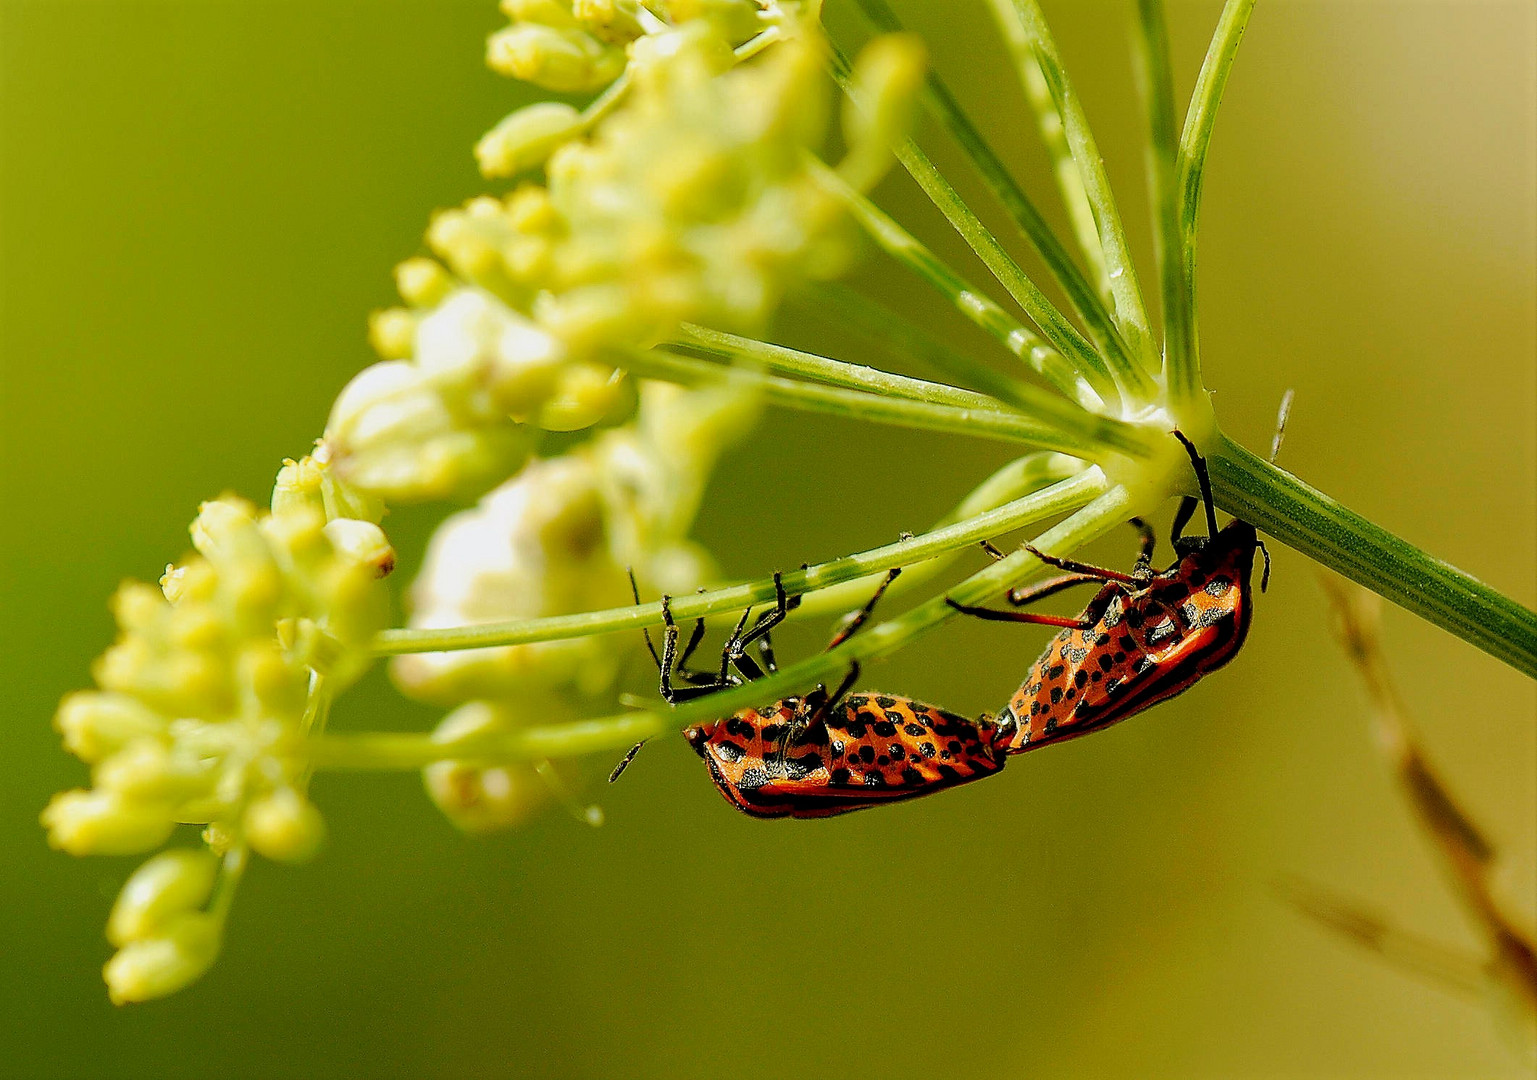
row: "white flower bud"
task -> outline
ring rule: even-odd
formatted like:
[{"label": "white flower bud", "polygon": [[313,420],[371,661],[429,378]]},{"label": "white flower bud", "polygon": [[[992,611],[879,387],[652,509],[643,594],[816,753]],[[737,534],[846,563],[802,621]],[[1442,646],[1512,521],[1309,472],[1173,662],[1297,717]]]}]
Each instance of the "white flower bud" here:
[{"label": "white flower bud", "polygon": [[244,816],[245,835],[254,850],[274,861],[294,863],[309,860],[318,850],[325,836],[324,822],[315,806],[292,788],[283,787],[251,803]]},{"label": "white flower bud", "polygon": [[387,576],[394,568],[396,559],[395,552],[383,530],[375,523],[343,518],[330,521],[323,530],[339,555],[348,560],[371,568],[377,577]]},{"label": "white flower bud", "polygon": [[167,727],[166,719],[136,699],[126,694],[95,692],[76,692],[64,698],[53,721],[68,751],[88,763],[98,762],[137,740],[164,737]]},{"label": "white flower bud", "polygon": [[557,340],[486,293],[476,289],[464,289],[452,295],[421,320],[417,330],[415,354],[416,365],[435,379],[463,385],[466,396],[484,390],[487,400],[473,399],[470,407],[488,418],[524,415],[548,396],[564,364],[564,353]]},{"label": "white flower bud", "polygon": [[[509,828],[520,824],[546,801],[550,790],[539,778],[532,766],[522,763],[484,768],[457,761],[441,761],[428,766],[423,770],[424,786],[430,798],[457,827],[467,832],[484,833]],[[450,713],[435,730],[433,740],[441,742],[480,735],[489,735],[507,730],[506,718],[488,702],[473,702]]]},{"label": "white flower bud", "polygon": [[334,404],[326,435],[327,446],[344,481],[368,494],[389,499],[443,498],[480,488],[514,471],[528,451],[529,435],[509,422],[482,420],[454,412],[423,372],[407,362],[391,361],[374,365],[355,377]]},{"label": "white flower bud", "polygon": [[155,855],[138,868],[126,881],[112,909],[107,925],[107,937],[112,944],[119,947],[157,933],[174,917],[201,907],[210,896],[218,868],[217,860],[205,849],[175,849]]},{"label": "white flower bud", "polygon": [[40,817],[51,846],[73,855],[101,854],[108,855],[136,854],[159,846],[170,836],[175,823],[167,806],[134,802],[113,791],[75,789],[55,795]]},{"label": "white flower bud", "polygon": [[563,30],[535,23],[521,23],[496,32],[487,41],[487,63],[494,71],[556,92],[577,93],[601,89],[624,71],[626,58],[622,49],[606,45],[581,30]]},{"label": "white flower bud", "polygon": [[112,1002],[120,1005],[163,997],[183,988],[204,974],[217,958],[221,945],[222,928],[218,919],[205,913],[189,912],[174,919],[156,936],[131,942],[112,957],[104,967],[103,974]]},{"label": "white flower bud", "polygon": [[512,113],[501,121],[477,143],[474,151],[482,173],[485,177],[508,177],[540,166],[559,145],[582,134],[584,124],[581,113],[569,104],[546,101],[527,106]]}]

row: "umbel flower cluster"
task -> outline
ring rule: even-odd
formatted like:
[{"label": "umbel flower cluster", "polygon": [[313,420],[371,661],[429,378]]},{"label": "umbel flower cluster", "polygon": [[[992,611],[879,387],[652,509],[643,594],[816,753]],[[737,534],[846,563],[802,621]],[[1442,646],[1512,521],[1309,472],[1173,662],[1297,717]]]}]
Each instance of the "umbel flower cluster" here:
[{"label": "umbel flower cluster", "polygon": [[[351,516],[328,519],[317,492],[300,492],[280,482],[271,513],[233,496],[204,503],[190,530],[196,554],[167,569],[158,586],[125,583],[114,602],[120,638],[94,665],[99,689],[66,697],[55,720],[68,749],[92,766],[92,788],[58,794],[42,815],[52,844],[73,854],[133,854],[166,844],[180,824],[201,825],[208,854],[178,848],[146,863],[123,890],[108,935],[122,950],[105,971],[113,999],[126,1002],[167,992],[199,974],[218,950],[225,906],[201,910],[215,886],[214,856],[222,856],[230,890],[250,850],[284,863],[307,859],[323,840],[323,822],[306,794],[306,765],[296,746],[318,721],[312,688],[323,684],[332,695],[365,670],[374,634],[384,625],[388,605],[381,578],[393,567],[394,554],[377,523]],[[285,466],[285,482],[319,467],[310,462]]]},{"label": "umbel flower cluster", "polygon": [[[481,141],[476,153],[488,176],[514,176],[543,165],[545,182],[520,182],[504,197],[480,196],[433,219],[426,242],[442,262],[416,258],[400,265],[396,279],[407,306],[376,314],[371,336],[386,360],[359,374],[337,399],[325,437],[337,468],[349,482],[394,500],[437,498],[480,488],[516,469],[543,431],[573,431],[625,416],[634,409],[635,390],[625,371],[626,353],[665,341],[686,321],[746,333],[761,329],[786,288],[803,279],[835,275],[848,259],[847,215],[839,195],[813,167],[811,153],[823,140],[827,107],[822,51],[792,9],[732,3],[701,6],[706,15],[665,24],[643,7],[549,2],[503,4],[514,24],[490,39],[491,66],[554,91],[590,91],[619,78],[586,113],[561,103],[537,103],[514,112]],[[848,179],[861,187],[875,182],[889,159],[888,144],[921,75],[921,60],[910,38],[875,51],[865,68],[871,98],[896,115],[849,130]],[[744,52],[761,51],[761,61],[737,66]]]},{"label": "umbel flower cluster", "polygon": [[[381,358],[343,388],[310,455],[283,464],[266,511],[231,495],[204,504],[191,528],[193,549],[154,586],[126,584],[114,604],[121,635],[93,669],[98,688],[66,697],[55,720],[67,748],[91,767],[91,787],[59,794],[42,814],[50,843],[72,854],[151,855],[127,880],[108,921],[107,989],[117,1003],[164,996],[199,978],[217,958],[236,885],[253,855],[288,863],[312,856],[325,833],[309,785],[326,768],[422,770],[428,797],[464,830],[506,829],[553,800],[595,824],[601,815],[578,802],[582,755],[613,756],[642,739],[838,681],[859,662],[885,655],[1048,570],[1027,545],[807,660],[669,708],[619,694],[623,664],[665,612],[684,625],[795,594],[800,615],[851,610],[904,566],[893,593],[940,574],[959,551],[1052,518],[1033,548],[1062,555],[1197,486],[1177,429],[1205,457],[1218,504],[1524,670],[1537,674],[1537,616],[1362,519],[1223,435],[1201,377],[1196,316],[1196,230],[1206,147],[1253,0],[1227,0],[1180,127],[1161,3],[1139,0],[1135,47],[1146,110],[1158,311],[1156,330],[1088,121],[1036,0],[987,0],[1052,164],[1076,251],[1059,239],[882,0],[854,0],[874,33],[851,59],[824,35],[816,0],[501,0],[509,24],[489,39],[493,69],[569,99],[526,104],[494,126],[474,150],[485,176],[503,186],[431,219],[424,253],[395,268],[401,305],[373,315],[368,334]],[[689,536],[716,462],[768,406],[1012,443],[1022,455],[975,484],[933,528],[878,547],[747,582],[721,585],[712,556]],[[861,240],[947,301],[997,348],[988,364],[839,281]],[[996,301],[879,209],[868,195],[895,160],[950,223],[1007,298]],[[954,381],[935,382],[766,341],[783,298],[802,289],[892,366],[920,363]],[[906,133],[919,103],[966,158],[1052,282],[1048,295]],[[444,711],[431,732],[357,732],[334,702],[382,656],[401,692]],[[395,556],[383,527],[389,505],[450,500],[408,594],[408,625],[388,627]]]},{"label": "umbel flower cluster", "polygon": [[[323,733],[334,699],[367,670],[388,617],[393,550],[380,525],[389,502],[481,497],[441,523],[410,595],[412,628],[450,627],[584,611],[628,602],[630,572],[650,592],[687,592],[717,576],[710,555],[687,537],[717,455],[752,424],[762,395],[753,387],[722,383],[691,388],[633,377],[625,361],[695,322],[737,331],[760,331],[787,288],[838,273],[851,255],[847,209],[815,161],[827,129],[829,86],[819,28],[797,4],[503,0],[511,25],[490,38],[492,68],[560,93],[604,91],[585,111],[550,101],[514,111],[475,148],[486,176],[522,178],[504,195],[484,195],[434,217],[425,237],[435,258],[411,257],[395,270],[403,306],[374,314],[369,337],[383,358],[342,389],[314,454],[282,465],[268,510],[231,495],[204,503],[191,527],[193,553],[167,569],[158,586],[126,582],[114,602],[120,637],[93,667],[97,688],[67,696],[55,719],[67,749],[91,766],[91,787],[58,794],[41,816],[51,845],[74,855],[147,853],[200,826],[202,847],[175,846],[151,857],[126,882],[109,921],[108,991],[119,1004],[166,995],[199,977],[217,957],[233,892],[251,854],[292,863],[314,855],[325,826],[309,795],[312,741]],[[397,657],[392,673],[403,693],[450,709],[433,738],[453,740],[614,709],[613,689],[632,634]],[[427,793],[461,827],[477,831],[513,825],[550,797],[566,798],[566,782],[550,762],[469,763],[446,759],[425,767]],[[921,76],[921,53],[906,37],[874,50],[861,78],[882,115],[848,128],[845,183],[865,187],[880,177]],[[535,452],[545,432],[586,432],[574,448],[551,458]]]}]

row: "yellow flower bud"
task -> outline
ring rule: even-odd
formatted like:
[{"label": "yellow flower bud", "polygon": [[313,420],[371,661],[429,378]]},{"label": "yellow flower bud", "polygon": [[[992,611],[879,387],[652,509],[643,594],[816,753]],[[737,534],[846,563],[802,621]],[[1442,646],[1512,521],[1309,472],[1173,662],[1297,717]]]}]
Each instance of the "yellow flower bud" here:
[{"label": "yellow flower bud", "polygon": [[169,563],[159,582],[162,594],[172,605],[180,605],[188,601],[206,601],[212,599],[218,588],[217,574],[205,560],[197,559],[179,567]]},{"label": "yellow flower bud", "polygon": [[153,626],[165,614],[167,601],[162,593],[142,582],[124,581],[111,599],[111,608],[120,627],[126,633],[142,632]]},{"label": "yellow flower bud", "polygon": [[248,688],[257,710],[268,716],[294,717],[302,713],[308,695],[309,673],[304,667],[290,661],[284,654],[281,644],[275,639],[247,644],[240,652],[236,665],[241,685]]},{"label": "yellow flower bud", "polygon": [[138,868],[126,881],[113,907],[107,923],[107,937],[112,944],[119,947],[156,934],[174,917],[201,907],[209,898],[217,872],[217,860],[205,849],[175,849],[155,855]]},{"label": "yellow flower bud", "polygon": [[512,21],[538,23],[556,28],[575,29],[579,25],[573,14],[571,4],[562,0],[501,0],[500,8]]},{"label": "yellow flower bud", "polygon": [[190,911],[170,921],[157,936],[131,942],[112,957],[104,967],[103,974],[112,1002],[119,1005],[163,997],[185,987],[205,973],[217,958],[221,945],[222,925],[213,915]]},{"label": "yellow flower bud", "polygon": [[202,503],[189,531],[195,549],[216,565],[228,560],[247,556],[254,547],[259,548],[261,543],[255,533],[256,519],[255,507],[243,499],[227,496]]},{"label": "yellow flower bud", "polygon": [[306,861],[318,851],[325,834],[324,822],[315,806],[292,788],[284,787],[254,801],[247,809],[244,816],[245,835],[254,850],[270,859],[289,863]]},{"label": "yellow flower bud", "polygon": [[376,577],[384,577],[394,569],[396,558],[394,550],[383,530],[372,522],[341,518],[327,523],[324,532],[339,556],[351,562],[368,567]]},{"label": "yellow flower bud", "polygon": [[530,105],[515,111],[501,121],[476,144],[474,151],[482,174],[487,177],[508,177],[541,166],[556,147],[582,134],[584,124],[581,113],[573,107],[563,103],[548,101]]},{"label": "yellow flower bud", "polygon": [[451,291],[455,284],[452,275],[436,261],[425,257],[413,257],[398,264],[395,269],[395,279],[397,290],[406,302],[414,307],[429,307],[439,302]]},{"label": "yellow flower bud", "polygon": [[101,854],[106,855],[136,854],[161,845],[171,834],[174,824],[169,810],[163,805],[134,802],[113,791],[75,789],[55,795],[40,817],[51,846],[73,855]]},{"label": "yellow flower bud", "polygon": [[126,693],[76,692],[64,698],[55,717],[54,726],[61,734],[66,750],[89,763],[98,762],[130,743],[142,739],[163,737],[167,727],[166,719]]},{"label": "yellow flower bud", "polygon": [[325,470],[313,457],[307,456],[299,461],[286,458],[275,480],[271,501],[271,512],[279,515],[302,509],[324,511],[322,488]]},{"label": "yellow flower bud", "polygon": [[93,773],[97,792],[112,792],[131,804],[171,804],[205,793],[212,787],[216,777],[196,759],[180,755],[159,739],[140,739],[98,764]]},{"label": "yellow flower bud", "polygon": [[669,21],[676,25],[707,18],[733,44],[746,40],[765,27],[759,15],[763,9],[753,0],[665,0],[664,6]]},{"label": "yellow flower bud", "polygon": [[547,190],[538,184],[524,183],[507,195],[504,201],[506,218],[510,227],[518,234],[554,234],[561,226],[561,218],[553,203]]},{"label": "yellow flower bud", "polygon": [[633,387],[623,371],[585,362],[569,364],[563,371],[555,393],[539,409],[537,420],[539,426],[549,431],[571,431],[583,429],[620,412],[623,408],[633,406]]},{"label": "yellow flower bud", "polygon": [[508,229],[502,206],[498,201],[488,196],[469,200],[462,208],[442,211],[433,216],[426,234],[426,241],[433,251],[447,262],[454,272],[473,282],[493,288],[504,279],[501,248],[508,238]]},{"label": "yellow flower bud", "polygon": [[633,0],[573,0],[572,11],[583,27],[605,42],[622,45],[641,36],[644,31],[638,16],[638,4]]},{"label": "yellow flower bud", "polygon": [[382,359],[402,359],[410,356],[416,321],[415,316],[410,310],[402,308],[389,308],[373,312],[369,317],[368,336],[370,344]]},{"label": "yellow flower bud", "polygon": [[557,338],[576,356],[589,356],[611,342],[620,341],[649,344],[657,313],[634,311],[625,290],[620,285],[589,285],[554,296],[541,296],[535,307],[535,314],[540,325]]},{"label": "yellow flower bud", "polygon": [[880,178],[892,162],[891,146],[908,135],[918,94],[923,82],[927,57],[922,39],[911,33],[891,33],[875,38],[861,51],[855,62],[850,90],[844,100],[843,125],[849,152],[838,171],[857,190],[869,190]]},{"label": "yellow flower bud", "polygon": [[624,71],[626,59],[623,49],[605,45],[589,34],[575,29],[560,29],[536,23],[525,22],[497,31],[487,41],[487,63],[494,71],[557,92],[579,93],[601,89]]}]

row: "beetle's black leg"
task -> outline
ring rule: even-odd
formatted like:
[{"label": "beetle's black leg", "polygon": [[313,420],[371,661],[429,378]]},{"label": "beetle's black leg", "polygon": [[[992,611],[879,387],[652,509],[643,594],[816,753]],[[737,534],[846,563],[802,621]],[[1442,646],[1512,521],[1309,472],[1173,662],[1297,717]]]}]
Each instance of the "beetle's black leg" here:
[{"label": "beetle's black leg", "polygon": [[865,624],[876,605],[890,585],[901,573],[901,567],[896,567],[889,570],[868,602],[860,609],[847,618],[843,625],[826,647],[827,650],[834,649],[852,636]]},{"label": "beetle's black leg", "polygon": [[[642,626],[643,634],[647,648],[659,670],[662,668],[662,662],[651,639],[648,628]],[[641,604],[636,581],[632,566],[626,568],[634,600],[637,606]]]},{"label": "beetle's black leg", "polygon": [[1039,560],[1046,564],[1071,573],[1129,585],[1135,585],[1139,583],[1131,576],[1120,572],[1050,555],[1039,550],[1032,545],[1027,544],[1023,546]]},{"label": "beetle's black leg", "polygon": [[946,596],[946,603],[954,609],[965,614],[986,620],[1034,624],[1066,628],[1085,629],[1094,625],[1093,621],[1071,616],[1059,616],[1023,611],[1003,611],[977,606],[962,604]]},{"label": "beetle's black leg", "polygon": [[1017,606],[1024,606],[1079,584],[1102,583],[1104,580],[1094,575],[1073,573],[1060,576],[1027,586],[1011,589],[1007,595],[1008,603]]},{"label": "beetle's black leg", "polygon": [[1197,476],[1206,515],[1209,539],[1217,536],[1218,528],[1209,475],[1205,459],[1197,450],[1192,442],[1180,430],[1176,429],[1172,432],[1185,448]]}]

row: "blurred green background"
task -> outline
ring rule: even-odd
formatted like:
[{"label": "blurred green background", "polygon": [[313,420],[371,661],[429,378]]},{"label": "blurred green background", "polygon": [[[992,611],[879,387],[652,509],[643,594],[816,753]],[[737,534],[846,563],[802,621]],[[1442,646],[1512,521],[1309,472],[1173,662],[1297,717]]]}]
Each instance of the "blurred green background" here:
[{"label": "blurred green background", "polygon": [[[223,960],[193,991],[142,1007],[114,1010],[99,979],[108,903],[135,860],[77,860],[47,851],[35,817],[52,791],[84,782],[48,722],[112,635],[105,600],[122,576],[152,578],[182,550],[197,501],[228,489],[263,497],[280,457],[303,453],[347,377],[369,361],[363,316],[391,301],[390,266],[416,250],[429,211],[481,191],[469,147],[526,93],[482,68],[482,38],[501,21],[490,1],[272,3],[0,2],[0,208],[3,212],[3,732],[0,796],[0,1074],[19,1077],[344,1076],[715,1077],[1522,1075],[1481,1006],[1383,966],[1285,908],[1269,883],[1293,872],[1359,896],[1406,927],[1473,950],[1478,945],[1371,744],[1359,687],[1330,638],[1312,565],[1284,549],[1241,660],[1178,700],[1107,734],[1020,759],[1001,779],[930,800],[824,822],[756,822],[728,811],[681,740],[653,747],[613,790],[590,769],[610,821],[594,831],[555,811],[508,835],[466,840],[424,799],[416,776],[321,777],[314,791],[332,830],[325,855],[297,871],[258,863],[242,887]],[[1531,605],[1537,598],[1537,435],[1534,6],[1530,3],[1404,3],[1262,3],[1250,27],[1213,145],[1203,222],[1201,315],[1208,380],[1227,430],[1261,448],[1283,389],[1299,391],[1283,463],[1364,514]],[[999,446],[777,413],[723,465],[697,532],[732,574],[750,575],[856,550],[923,527],[1008,455]],[[1530,681],[1408,615],[1388,612],[1391,658],[1437,762],[1504,848],[1508,890],[1529,919],[1537,905],[1537,699]],[[1144,236],[1140,147],[1123,3],[1048,4],[1133,230]],[[910,3],[904,9],[970,107],[1046,206],[1050,179],[982,6]],[[1045,632],[974,624],[952,628],[867,673],[869,683],[979,712],[1005,700]],[[436,719],[374,679],[337,707],[340,728],[425,727]],[[1180,95],[1187,94],[1219,4],[1171,5]],[[978,279],[941,220],[895,178],[880,200]],[[923,292],[871,258],[860,279],[889,299],[948,318]],[[780,331],[796,341],[840,341],[801,308]],[[407,556],[420,550],[425,516],[390,520]],[[815,624],[786,632],[781,655],[817,647],[826,631]],[[956,154],[930,138],[941,167],[963,176]]]}]

